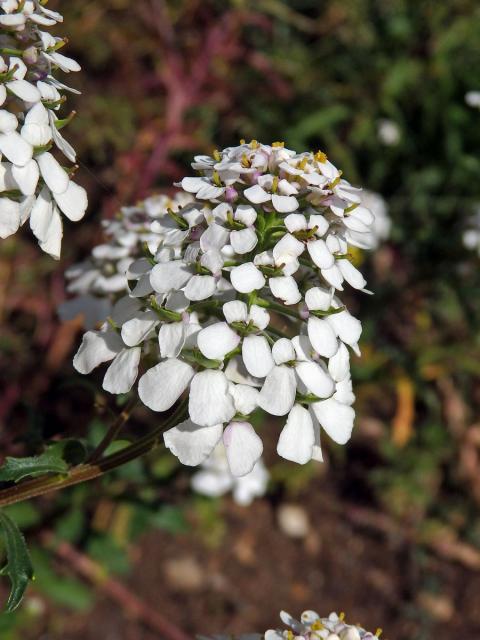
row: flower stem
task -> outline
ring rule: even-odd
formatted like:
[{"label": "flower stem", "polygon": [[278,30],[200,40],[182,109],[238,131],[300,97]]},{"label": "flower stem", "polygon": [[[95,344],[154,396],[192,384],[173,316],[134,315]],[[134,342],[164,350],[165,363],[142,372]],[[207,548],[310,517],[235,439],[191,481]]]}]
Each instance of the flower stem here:
[{"label": "flower stem", "polygon": [[0,508],[35,497],[100,477],[109,471],[125,464],[155,449],[159,444],[163,431],[182,420],[185,413],[185,402],[183,402],[164,424],[158,426],[151,432],[130,445],[93,463],[87,462],[71,468],[67,475],[46,476],[26,481],[0,492]]},{"label": "flower stem", "polygon": [[129,419],[137,403],[137,397],[132,397],[125,407],[112,423],[104,437],[89,457],[87,461],[90,465],[96,463],[102,456],[105,451],[112,442]]}]

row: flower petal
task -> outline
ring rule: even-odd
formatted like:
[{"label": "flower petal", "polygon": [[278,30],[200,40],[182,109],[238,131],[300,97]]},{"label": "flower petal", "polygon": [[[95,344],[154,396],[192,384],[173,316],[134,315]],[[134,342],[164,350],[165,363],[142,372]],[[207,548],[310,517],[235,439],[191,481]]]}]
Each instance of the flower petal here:
[{"label": "flower petal", "polygon": [[70,180],[67,189],[62,193],[57,193],[53,192],[54,197],[60,209],[69,220],[73,221],[78,221],[84,217],[88,204],[88,200],[86,191],[84,188]]},{"label": "flower petal", "polygon": [[103,380],[103,388],[107,391],[113,394],[117,394],[126,393],[130,391],[138,375],[138,369],[141,353],[141,347],[136,347],[129,349],[124,349],[116,356],[107,370]]},{"label": "flower petal", "polygon": [[277,453],[285,459],[301,464],[305,464],[312,459],[313,447],[315,443],[315,437],[312,419],[308,410],[304,408],[300,405],[296,403],[291,410],[286,423],[280,435],[277,446]]},{"label": "flower petal", "polygon": [[286,338],[279,338],[275,343],[272,349],[272,353],[275,363],[278,365],[293,361],[295,360],[296,356],[293,343],[290,339]]},{"label": "flower petal", "polygon": [[326,398],[332,395],[335,389],[334,382],[328,373],[323,369],[321,365],[315,362],[299,362],[296,367],[296,373],[309,391],[320,398]]},{"label": "flower petal", "polygon": [[216,289],[216,282],[214,276],[204,275],[194,275],[188,282],[184,290],[185,297],[191,301],[197,301],[204,300],[212,296]]},{"label": "flower petal", "polygon": [[69,178],[67,173],[50,152],[44,152],[37,156],[36,157],[42,176],[46,184],[53,193],[60,194],[64,193],[67,189],[69,185]]},{"label": "flower petal", "polygon": [[298,288],[297,282],[295,280],[292,276],[282,276],[278,277],[270,277],[268,283],[273,296],[283,301],[287,305],[297,304],[301,299],[301,294]]},{"label": "flower petal", "polygon": [[18,203],[6,197],[0,197],[0,238],[4,239],[16,233],[20,225],[20,208]]},{"label": "flower petal", "polygon": [[235,414],[235,409],[232,396],[229,392],[229,383],[224,373],[220,371],[206,370],[195,375],[190,385],[189,410],[190,418],[197,424],[204,426],[210,426],[229,421]]},{"label": "flower petal", "polygon": [[353,347],[356,345],[361,335],[362,330],[362,326],[360,321],[349,313],[349,312],[345,310],[338,313],[328,316],[326,320],[340,339],[346,344]]},{"label": "flower petal", "polygon": [[159,343],[160,353],[162,357],[170,358],[174,358],[179,354],[183,347],[185,342],[185,323],[181,321],[180,322],[166,323],[161,325],[159,332]]},{"label": "flower petal", "polygon": [[251,472],[256,463],[261,457],[263,450],[263,445],[261,440],[249,422],[232,422],[226,428],[223,435],[223,440],[225,447],[227,458],[231,473],[235,476],[243,476]]},{"label": "flower petal", "polygon": [[217,424],[210,426],[200,426],[194,423],[189,419],[164,432],[164,438],[165,446],[177,457],[181,463],[190,466],[196,466],[206,460],[220,440],[223,432],[223,424]]},{"label": "flower petal", "polygon": [[226,322],[219,322],[211,325],[202,330],[198,333],[197,340],[198,347],[203,355],[207,358],[217,360],[223,360],[226,354],[230,352],[237,347],[240,342],[240,338],[229,326]]},{"label": "flower petal", "polygon": [[307,243],[307,248],[310,255],[314,263],[321,269],[327,269],[333,266],[335,262],[335,260],[333,256],[327,247],[325,241],[321,239],[316,239],[318,240],[311,241]]},{"label": "flower petal", "polygon": [[191,272],[186,263],[181,260],[175,260],[156,264],[153,268],[150,275],[150,281],[153,289],[159,293],[167,293],[172,290],[177,290],[183,287],[192,276]]},{"label": "flower petal", "polygon": [[246,304],[242,301],[237,300],[233,300],[224,304],[222,308],[225,319],[230,324],[233,322],[242,322],[246,323],[248,318],[248,309]]},{"label": "flower petal", "polygon": [[354,410],[349,406],[343,404],[332,398],[316,403],[313,403],[311,406],[321,426],[334,441],[339,444],[344,444],[350,439],[355,416]]},{"label": "flower petal", "polygon": [[164,361],[151,368],[140,378],[138,386],[138,393],[141,400],[146,406],[155,411],[163,412],[171,408],[188,386],[195,373],[194,369],[188,364],[177,359],[173,358]]},{"label": "flower petal", "polygon": [[232,231],[230,235],[230,242],[235,252],[236,253],[241,255],[249,252],[256,246],[258,239],[254,229],[250,227],[240,230]]},{"label": "flower petal", "polygon": [[244,338],[242,346],[242,355],[243,361],[248,372],[255,377],[265,377],[271,370],[275,364],[273,360],[271,350],[267,340],[264,336],[249,335]]},{"label": "flower petal", "polygon": [[121,337],[126,345],[132,347],[137,345],[153,335],[153,331],[159,322],[158,316],[152,311],[151,310],[137,312],[136,317],[129,320],[124,323],[121,330]]},{"label": "flower petal", "polygon": [[234,288],[241,293],[249,293],[255,290],[261,289],[265,284],[265,278],[261,272],[252,262],[248,262],[236,267],[233,267],[230,273],[231,281]]},{"label": "flower petal", "polygon": [[21,137],[22,136],[15,131],[5,134],[0,134],[0,151],[9,161],[18,166],[24,166],[32,159],[33,151],[33,147]]},{"label": "flower petal", "polygon": [[296,386],[295,374],[293,369],[285,365],[275,366],[267,376],[259,395],[259,406],[271,415],[280,416],[285,415],[289,412],[293,405],[295,400]]},{"label": "flower petal", "polygon": [[110,329],[99,331],[89,331],[84,334],[81,344],[73,360],[73,365],[76,370],[83,374],[88,374],[101,364],[111,360],[125,347],[119,335],[114,331]]},{"label": "flower petal", "polygon": [[274,208],[277,212],[284,213],[289,213],[295,211],[299,206],[297,199],[293,196],[288,196],[273,194],[272,197],[272,203]]},{"label": "flower petal", "polygon": [[340,342],[337,353],[329,359],[328,368],[331,376],[337,383],[343,380],[350,374],[350,358],[348,350],[344,343]]},{"label": "flower petal", "polygon": [[24,195],[33,195],[35,192],[39,177],[39,170],[37,162],[33,158],[23,166],[12,165],[12,175]]},{"label": "flower petal", "polygon": [[329,358],[336,354],[338,348],[338,343],[335,331],[329,323],[327,319],[322,319],[312,316],[308,320],[307,329],[308,327],[308,336],[313,347],[319,355]]},{"label": "flower petal", "polygon": [[270,201],[271,195],[264,190],[263,188],[258,185],[253,185],[245,190],[244,193],[245,198],[251,202],[255,204],[259,204]]}]

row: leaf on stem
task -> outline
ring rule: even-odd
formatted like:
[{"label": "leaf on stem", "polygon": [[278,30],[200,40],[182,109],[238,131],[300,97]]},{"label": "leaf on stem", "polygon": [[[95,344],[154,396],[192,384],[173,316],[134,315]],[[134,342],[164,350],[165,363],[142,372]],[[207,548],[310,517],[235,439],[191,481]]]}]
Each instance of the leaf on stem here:
[{"label": "leaf on stem", "polygon": [[11,584],[11,590],[5,606],[5,612],[12,612],[19,606],[29,582],[33,579],[33,568],[27,546],[23,535],[20,531],[17,526],[4,512],[0,512],[0,531],[2,535],[5,547],[7,564],[0,573],[9,577]]},{"label": "leaf on stem", "polygon": [[84,460],[85,454],[85,449],[81,442],[69,439],[52,444],[41,455],[22,458],[7,457],[4,463],[0,468],[0,482],[18,482],[28,477],[33,478],[52,473],[57,474],[67,474],[69,467],[69,463],[77,464]]}]

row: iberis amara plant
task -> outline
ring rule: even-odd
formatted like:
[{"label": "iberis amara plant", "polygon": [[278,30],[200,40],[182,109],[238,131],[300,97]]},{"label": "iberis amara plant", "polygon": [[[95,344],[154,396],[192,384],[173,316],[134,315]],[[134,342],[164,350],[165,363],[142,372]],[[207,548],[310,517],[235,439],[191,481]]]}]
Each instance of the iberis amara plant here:
[{"label": "iberis amara plant", "polygon": [[360,321],[351,315],[340,297],[346,286],[366,292],[366,281],[351,261],[349,245],[365,247],[375,218],[361,202],[361,190],[348,183],[323,152],[296,152],[277,142],[270,145],[242,141],[240,145],[195,158],[192,166],[197,175],[185,178],[177,185],[182,190],[174,202],[152,200],[122,216],[110,242],[95,249],[89,264],[73,269],[70,288],[85,297],[107,295],[111,312],[99,330],[88,330],[74,359],[75,369],[85,374],[108,362],[102,387],[113,394],[127,394],[135,385],[141,402],[155,412],[174,412],[178,422],[163,433],[166,446],[186,465],[199,465],[205,461],[219,443],[223,443],[231,472],[239,477],[250,472],[262,454],[262,442],[252,425],[252,415],[259,410],[281,419],[277,450],[282,457],[303,465],[312,459],[322,460],[321,440],[324,433],[340,445],[349,441],[354,422],[350,353],[359,354]]},{"label": "iberis amara plant", "polygon": [[75,151],[60,132],[73,116],[61,117],[60,111],[65,99],[65,92],[78,92],[59,81],[55,74],[59,70],[65,73],[80,71],[80,65],[60,52],[67,40],[53,36],[44,29],[63,21],[61,14],[46,8],[44,0],[0,0],[0,238],[11,236],[28,220],[41,248],[55,258],[59,258],[63,233],[61,213],[74,222],[82,218],[88,205],[85,191],[70,178],[76,168],[64,168],[59,151],[71,162],[75,162]]}]

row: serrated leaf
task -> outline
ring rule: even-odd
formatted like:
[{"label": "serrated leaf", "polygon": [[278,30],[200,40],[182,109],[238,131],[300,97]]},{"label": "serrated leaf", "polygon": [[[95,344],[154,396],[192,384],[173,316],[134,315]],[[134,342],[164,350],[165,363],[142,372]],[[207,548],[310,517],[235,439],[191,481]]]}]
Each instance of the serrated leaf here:
[{"label": "serrated leaf", "polygon": [[2,571],[2,575],[8,575],[11,583],[11,589],[5,607],[5,612],[12,612],[19,606],[29,582],[33,579],[33,568],[27,546],[23,535],[20,531],[17,526],[4,512],[0,512],[0,528],[5,546],[7,563]]},{"label": "serrated leaf", "polygon": [[79,464],[85,458],[85,446],[79,441],[69,439],[50,445],[41,455],[22,458],[7,457],[4,463],[0,468],[0,482],[18,482],[28,477],[33,478],[52,473],[55,474],[67,474],[69,466],[68,463]]},{"label": "serrated leaf", "polygon": [[4,482],[9,481],[18,482],[28,477],[36,477],[51,473],[63,474],[67,472],[68,466],[59,453],[58,449],[49,448],[39,456],[20,458],[7,457],[4,463],[0,469],[0,481]]}]

